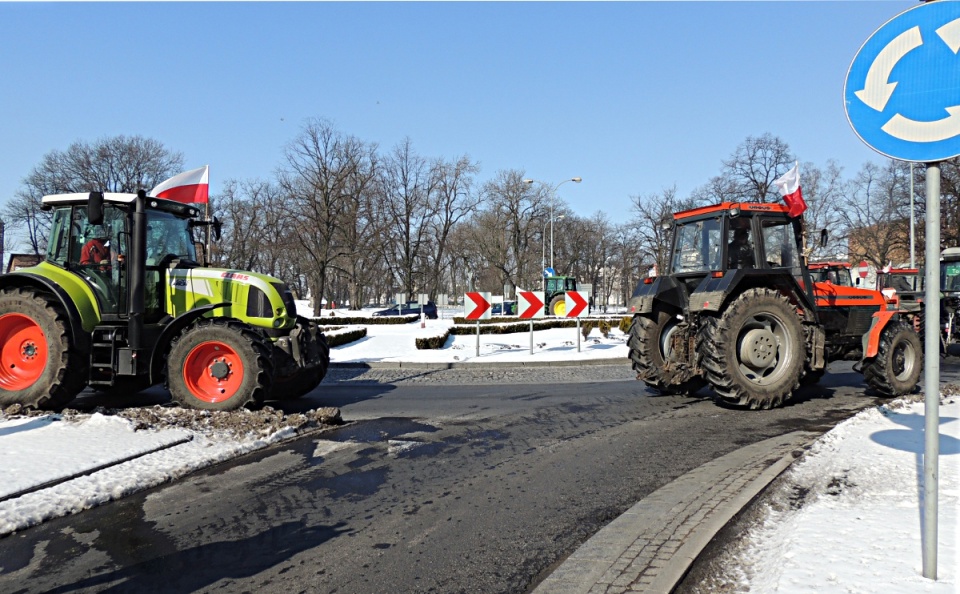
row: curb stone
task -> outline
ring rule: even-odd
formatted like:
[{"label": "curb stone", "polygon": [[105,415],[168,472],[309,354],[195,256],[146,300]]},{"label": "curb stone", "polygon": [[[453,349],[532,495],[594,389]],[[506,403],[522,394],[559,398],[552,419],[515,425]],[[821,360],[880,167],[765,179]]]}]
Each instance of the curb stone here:
[{"label": "curb stone", "polygon": [[552,361],[535,361],[527,362],[519,361],[485,362],[476,363],[468,362],[428,363],[429,362],[330,362],[329,368],[354,369],[404,369],[427,370],[462,369],[482,370],[487,369],[522,368],[561,367],[569,367],[615,365],[623,365],[631,363],[627,357],[616,357],[618,358]]},{"label": "curb stone", "polygon": [[700,466],[647,496],[584,543],[534,590],[534,594],[591,594],[636,593],[663,594],[673,590],[698,556],[714,536],[802,454],[819,437],[819,433],[797,431],[752,444]]}]

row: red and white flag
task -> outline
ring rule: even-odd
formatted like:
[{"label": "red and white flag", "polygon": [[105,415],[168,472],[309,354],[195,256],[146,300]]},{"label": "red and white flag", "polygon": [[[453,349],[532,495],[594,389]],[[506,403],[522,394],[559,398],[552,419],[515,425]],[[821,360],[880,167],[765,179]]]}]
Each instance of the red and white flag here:
[{"label": "red and white flag", "polygon": [[785,174],[773,182],[779,189],[782,195],[784,201],[788,207],[788,215],[791,217],[798,217],[808,208],[802,196],[802,192],[799,177],[798,162],[795,162],[795,166]]},{"label": "red and white flag", "polygon": [[209,199],[209,166],[207,165],[199,168],[181,173],[166,180],[158,185],[148,194],[153,197],[168,199],[183,203],[207,203]]}]

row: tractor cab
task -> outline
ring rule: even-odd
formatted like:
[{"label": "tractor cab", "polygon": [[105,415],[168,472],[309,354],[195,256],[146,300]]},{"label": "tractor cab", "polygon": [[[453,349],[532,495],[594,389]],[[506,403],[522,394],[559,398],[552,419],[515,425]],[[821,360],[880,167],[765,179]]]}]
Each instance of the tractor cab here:
[{"label": "tractor cab", "polygon": [[[723,203],[718,205],[679,212],[674,215],[674,232],[668,274],[681,284],[690,295],[693,306],[720,307],[717,297],[730,296],[736,286],[754,286],[762,276],[767,284],[771,275],[794,279],[798,287],[812,287],[806,268],[802,264],[799,220],[788,217],[786,206],[779,204]],[[812,302],[812,293],[807,293],[808,299]],[[647,279],[649,285],[655,279]]]},{"label": "tractor cab", "polygon": [[[128,291],[133,273],[138,272],[137,258],[131,258],[136,195],[107,193],[93,199],[98,203],[91,209],[90,193],[46,196],[42,207],[54,210],[46,261],[59,267],[74,272],[86,281],[93,291],[102,320],[129,315]],[[145,301],[145,321],[154,321],[163,315],[164,271],[174,261],[180,267],[198,267],[197,250],[192,231],[200,214],[197,208],[168,200],[150,199],[144,208],[146,256],[143,262]]]},{"label": "tractor cab", "polygon": [[812,280],[816,283],[828,283],[839,286],[850,287],[854,286],[851,273],[851,265],[846,262],[836,262],[829,261],[825,262],[816,262],[812,263],[808,266]]}]

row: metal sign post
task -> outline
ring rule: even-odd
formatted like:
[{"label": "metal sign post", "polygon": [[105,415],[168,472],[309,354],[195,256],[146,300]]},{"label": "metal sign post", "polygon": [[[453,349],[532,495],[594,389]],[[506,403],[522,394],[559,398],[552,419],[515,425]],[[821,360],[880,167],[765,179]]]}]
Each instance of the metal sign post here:
[{"label": "metal sign post", "polygon": [[939,429],[939,315],[940,293],[938,269],[940,237],[940,162],[960,155],[960,107],[957,103],[960,78],[943,74],[956,72],[955,62],[960,46],[960,2],[925,2],[901,13],[874,32],[854,57],[845,80],[844,99],[848,120],[855,133],[872,149],[893,159],[927,164],[926,184],[925,309],[925,360],[924,377],[925,403],[922,535],[923,577],[937,580]]},{"label": "metal sign post", "polygon": [[526,318],[530,319],[530,354],[533,355],[534,351],[533,318],[544,318],[544,299],[545,295],[543,291],[526,291],[518,290],[517,295],[517,316],[522,319]]},{"label": "metal sign post", "polygon": [[940,164],[928,164],[926,174],[927,214],[926,218],[925,277],[925,294],[927,313],[924,320],[925,341],[924,348],[926,354],[924,374],[925,407],[923,480],[923,576],[933,580],[937,579],[938,493],[939,481],[939,420],[940,362],[938,355],[940,345],[939,308],[940,291],[939,278],[940,215]]},{"label": "metal sign post", "polygon": [[581,336],[580,317],[588,312],[589,295],[584,291],[567,291],[565,297],[566,317],[575,317],[577,320],[577,350],[581,353]]},{"label": "metal sign post", "polygon": [[464,301],[465,310],[464,317],[469,320],[476,320],[476,356],[479,357],[480,351],[480,320],[485,319],[490,319],[491,315],[491,294],[488,292],[469,292],[465,294]]}]

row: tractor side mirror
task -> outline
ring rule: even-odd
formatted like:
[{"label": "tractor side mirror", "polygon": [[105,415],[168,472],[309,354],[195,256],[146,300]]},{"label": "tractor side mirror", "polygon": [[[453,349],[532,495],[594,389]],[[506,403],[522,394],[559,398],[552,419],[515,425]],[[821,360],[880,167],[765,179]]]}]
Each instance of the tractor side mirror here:
[{"label": "tractor side mirror", "polygon": [[92,225],[98,225],[102,224],[104,215],[103,208],[104,196],[102,192],[90,192],[87,205],[87,215],[88,223]]},{"label": "tractor side mirror", "polygon": [[822,248],[826,247],[826,246],[828,242],[828,233],[826,228],[825,228],[821,230],[820,237],[820,247]]},{"label": "tractor side mirror", "polygon": [[222,226],[222,222],[216,217],[214,217],[213,222],[213,234],[216,241],[221,241]]}]

